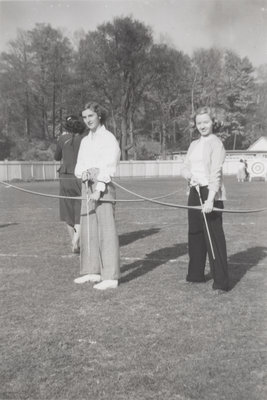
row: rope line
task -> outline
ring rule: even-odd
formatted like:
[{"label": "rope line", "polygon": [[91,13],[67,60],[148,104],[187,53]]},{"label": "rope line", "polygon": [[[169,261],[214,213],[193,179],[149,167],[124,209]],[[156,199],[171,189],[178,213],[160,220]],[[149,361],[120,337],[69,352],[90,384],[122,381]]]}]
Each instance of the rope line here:
[{"label": "rope line", "polygon": [[[113,180],[114,185],[126,192],[133,195],[142,200],[122,199],[117,199],[111,200],[101,199],[100,202],[130,202],[147,201],[152,203],[174,208],[187,209],[202,210],[201,206],[193,206],[183,205],[172,203],[168,203],[159,201],[159,199],[170,196],[170,195],[176,192],[174,192],[165,196],[158,197],[154,198],[149,198],[134,192],[122,186]],[[77,200],[88,200],[81,196],[74,197],[49,194],[42,193],[28,190],[19,187],[5,182],[0,180],[0,184],[24,192],[31,194],[45,197],[56,198],[61,198]],[[222,209],[214,207],[213,211],[219,212],[244,214],[251,213],[262,212],[267,210],[267,208],[253,209],[246,210],[238,209],[234,210],[226,209]]]},{"label": "rope line", "polygon": [[[49,194],[45,194],[45,193],[28,190],[20,187],[0,180],[0,184],[2,184],[5,186],[10,187],[17,190],[31,194],[46,197],[56,198],[60,199],[81,200],[87,200],[87,197],[77,196],[66,196]],[[111,200],[105,199],[101,199],[98,201],[105,202],[142,202],[147,201],[144,199],[117,199]],[[175,191],[170,193],[166,195],[164,195],[157,197],[151,199],[153,200],[158,200],[164,198],[169,197],[177,193],[179,191],[177,190]]]},{"label": "rope line", "polygon": [[[113,181],[114,185],[116,186],[130,194],[131,194],[139,198],[141,198],[149,202],[175,208],[189,209],[202,210],[201,206],[192,206],[182,205],[171,203],[161,202],[157,200],[149,198],[146,197],[138,194],[130,190],[125,188],[117,183],[117,182]],[[267,208],[256,209],[246,210],[238,210],[222,209],[214,207],[213,211],[229,213],[250,213],[266,211],[267,209]]]}]

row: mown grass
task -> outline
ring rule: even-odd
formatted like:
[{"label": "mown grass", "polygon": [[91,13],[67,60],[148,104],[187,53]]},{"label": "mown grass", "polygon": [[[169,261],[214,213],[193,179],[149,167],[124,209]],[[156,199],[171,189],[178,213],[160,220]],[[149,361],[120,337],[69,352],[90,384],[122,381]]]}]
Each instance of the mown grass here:
[{"label": "mown grass", "polygon": [[[89,284],[75,285],[72,280],[79,275],[79,258],[70,253],[69,239],[64,224],[58,221],[58,200],[33,196],[0,187],[1,217],[0,221],[1,247],[0,257],[1,269],[1,373],[0,399],[27,399],[46,400],[50,399],[129,400],[262,400],[266,398],[266,363],[267,325],[266,321],[267,247],[266,243],[267,214],[224,214],[224,225],[228,249],[232,291],[221,296],[211,289],[212,281],[202,284],[186,284],[185,279],[187,267],[187,215],[185,210],[170,209],[146,203],[121,203],[117,205],[116,215],[121,247],[121,284],[117,290],[98,292]],[[266,206],[266,182],[237,184],[234,178],[228,177],[226,181],[228,196],[227,208],[254,208]],[[178,190],[177,194],[166,200],[186,204],[185,183],[180,179],[119,180],[122,185],[151,197]],[[56,182],[40,183],[23,183],[25,188],[56,194],[58,189]],[[126,194],[119,192],[117,198],[127,198]]]}]

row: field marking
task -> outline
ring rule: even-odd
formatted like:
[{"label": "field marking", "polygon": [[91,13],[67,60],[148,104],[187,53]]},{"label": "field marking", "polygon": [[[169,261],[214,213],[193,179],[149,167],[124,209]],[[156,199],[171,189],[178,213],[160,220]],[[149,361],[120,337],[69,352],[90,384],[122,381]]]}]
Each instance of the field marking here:
[{"label": "field marking", "polygon": [[[241,224],[239,221],[238,225],[246,226],[249,225],[255,225],[255,222],[251,222],[245,223],[241,222]],[[223,225],[233,225],[232,221],[231,223],[229,222],[225,222],[224,220]]]},{"label": "field marking", "polygon": [[54,210],[54,208],[52,207],[30,207],[26,206],[24,207],[20,207],[14,206],[14,207],[9,209],[10,211],[10,212],[15,209],[18,210],[28,211],[32,211],[35,210],[33,211],[48,210]]},{"label": "field marking", "polygon": [[[170,228],[180,226],[185,226],[188,224],[184,222],[171,223],[171,224],[167,222],[166,223],[164,222],[160,224],[162,225],[157,224],[153,221],[149,222],[133,222],[128,221],[128,224],[131,225],[149,226],[153,229],[165,230],[168,228]],[[122,223],[124,221],[122,220],[118,220],[118,222]],[[124,235],[126,233],[121,233],[121,235]]]},{"label": "field marking", "polygon": [[0,253],[0,257],[11,257],[15,258],[16,257],[24,257],[35,258],[52,257],[70,258],[74,258],[75,256],[77,259],[77,254],[58,255],[56,254],[39,254],[41,255],[35,254],[26,254],[8,253]]},{"label": "field marking", "polygon": [[126,261],[160,261],[165,262],[163,261],[171,262],[171,263],[179,261],[184,262],[188,262],[188,260],[185,260],[181,258],[172,259],[164,258],[154,258],[130,257],[122,257],[119,259]]},{"label": "field marking", "polygon": [[[163,208],[163,206],[161,207],[122,207],[118,209],[116,207],[116,213],[119,212],[130,210],[131,210],[132,212],[133,208],[136,210],[162,210]],[[170,210],[175,211],[175,209],[171,208],[166,208],[166,210]]]},{"label": "field marking", "polygon": [[[76,254],[68,254],[64,255],[52,254],[27,254],[7,253],[0,253],[0,257],[9,257],[14,258],[18,257],[39,258],[47,257],[66,258],[78,258]],[[163,258],[147,258],[146,258],[145,254],[144,257],[131,257],[123,256],[119,258],[123,261],[145,261],[143,262],[152,261],[157,261],[174,263],[177,262],[188,262],[188,258],[182,257],[177,258],[173,259]],[[253,262],[229,262],[229,265],[253,265]],[[265,263],[258,263],[254,265],[256,266],[266,266],[267,264],[267,259]]]},{"label": "field marking", "polygon": [[[184,257],[180,257],[175,259],[170,259],[166,258],[162,259],[158,258],[151,258],[133,257],[121,257],[121,260],[130,261],[165,261],[173,263],[176,262],[188,262],[188,259]],[[253,262],[229,262],[229,265],[253,265]],[[255,264],[258,266],[265,266],[267,265],[267,261],[266,259],[266,263],[259,263]]]},{"label": "field marking", "polygon": [[[9,257],[13,258],[20,257],[37,258],[48,257],[73,258],[77,258],[77,254],[60,255],[54,254],[39,254],[41,255],[33,254],[26,254],[6,253],[0,253],[0,257]],[[151,258],[135,257],[121,257],[121,260],[130,261],[166,261],[170,262],[183,261],[179,258],[175,259],[161,258]],[[184,263],[187,260],[183,260]]]}]

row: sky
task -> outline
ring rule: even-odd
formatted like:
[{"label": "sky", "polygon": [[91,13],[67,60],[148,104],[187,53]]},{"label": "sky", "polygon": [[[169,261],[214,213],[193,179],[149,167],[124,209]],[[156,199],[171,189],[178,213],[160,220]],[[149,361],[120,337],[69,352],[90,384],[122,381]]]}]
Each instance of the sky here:
[{"label": "sky", "polygon": [[163,39],[177,49],[191,56],[195,49],[215,47],[232,49],[241,57],[247,56],[255,67],[267,63],[267,0],[97,0],[71,1],[65,0],[51,1],[47,0],[43,1],[6,1],[0,0],[0,52],[7,50],[8,41],[15,39],[17,34],[17,29],[28,30],[32,29],[36,23],[49,23],[54,28],[61,28],[67,37],[74,38],[74,32],[82,30],[86,32],[94,30],[102,23],[112,21],[114,17],[131,16],[151,27],[153,32],[154,40],[158,42]]}]

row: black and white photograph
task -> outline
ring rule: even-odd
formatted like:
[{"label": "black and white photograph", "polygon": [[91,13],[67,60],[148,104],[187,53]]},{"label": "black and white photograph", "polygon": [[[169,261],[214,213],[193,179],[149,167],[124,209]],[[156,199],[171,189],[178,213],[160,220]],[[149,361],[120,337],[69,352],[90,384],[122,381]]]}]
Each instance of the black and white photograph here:
[{"label": "black and white photograph", "polygon": [[0,331],[0,400],[265,400],[267,396],[267,0],[0,0],[0,292],[1,300]]}]

